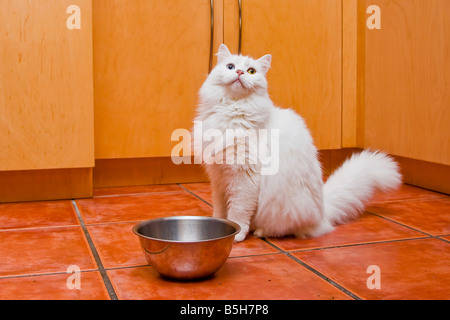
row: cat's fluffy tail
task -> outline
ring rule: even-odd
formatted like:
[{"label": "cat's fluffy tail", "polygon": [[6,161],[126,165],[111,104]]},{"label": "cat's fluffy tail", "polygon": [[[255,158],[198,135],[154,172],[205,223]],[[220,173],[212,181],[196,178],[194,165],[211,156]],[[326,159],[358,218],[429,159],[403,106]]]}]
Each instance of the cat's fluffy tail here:
[{"label": "cat's fluffy tail", "polygon": [[366,204],[377,189],[385,192],[394,190],[400,186],[402,179],[397,163],[391,158],[384,153],[365,150],[358,154],[355,154],[349,159],[328,178],[323,188],[325,218],[332,225],[344,223],[357,217],[363,211]]}]

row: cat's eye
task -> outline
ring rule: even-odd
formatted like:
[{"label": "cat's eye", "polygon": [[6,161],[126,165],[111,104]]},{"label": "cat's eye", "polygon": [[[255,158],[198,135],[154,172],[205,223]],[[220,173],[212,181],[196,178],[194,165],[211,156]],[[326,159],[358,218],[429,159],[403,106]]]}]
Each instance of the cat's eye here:
[{"label": "cat's eye", "polygon": [[253,68],[250,68],[246,71],[250,74],[255,74],[256,72],[257,71]]},{"label": "cat's eye", "polygon": [[227,65],[226,68],[230,70],[233,70],[235,67],[235,65],[231,63]]}]

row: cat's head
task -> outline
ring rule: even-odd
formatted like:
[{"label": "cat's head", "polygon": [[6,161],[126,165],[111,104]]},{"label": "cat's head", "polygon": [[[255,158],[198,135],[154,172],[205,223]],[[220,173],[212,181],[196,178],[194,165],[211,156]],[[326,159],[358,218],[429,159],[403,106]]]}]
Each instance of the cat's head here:
[{"label": "cat's head", "polygon": [[231,54],[226,45],[221,44],[217,54],[218,58],[218,62],[216,66],[211,72],[208,78],[211,85],[221,87],[229,98],[234,99],[241,99],[253,94],[258,94],[260,95],[267,94],[267,87],[266,74],[270,67],[271,61],[271,55],[268,54],[256,60],[246,56]]}]

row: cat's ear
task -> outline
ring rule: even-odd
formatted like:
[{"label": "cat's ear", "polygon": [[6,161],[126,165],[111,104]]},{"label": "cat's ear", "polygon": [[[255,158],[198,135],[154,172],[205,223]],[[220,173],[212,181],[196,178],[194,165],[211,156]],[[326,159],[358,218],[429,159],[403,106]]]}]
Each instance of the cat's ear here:
[{"label": "cat's ear", "polygon": [[230,52],[229,50],[225,44],[221,44],[218,51],[217,55],[218,57],[218,63],[219,63],[232,54]]},{"label": "cat's ear", "polygon": [[265,75],[269,69],[271,65],[271,62],[272,58],[270,54],[267,54],[261,57],[261,58],[257,60],[259,62],[264,73]]}]

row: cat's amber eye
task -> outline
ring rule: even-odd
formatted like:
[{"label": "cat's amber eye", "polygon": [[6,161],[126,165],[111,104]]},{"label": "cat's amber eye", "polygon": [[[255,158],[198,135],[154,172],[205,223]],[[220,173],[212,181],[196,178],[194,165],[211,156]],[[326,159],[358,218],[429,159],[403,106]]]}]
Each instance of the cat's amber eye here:
[{"label": "cat's amber eye", "polygon": [[226,68],[230,70],[233,70],[235,67],[235,65],[231,63],[227,65]]},{"label": "cat's amber eye", "polygon": [[250,68],[246,71],[250,74],[255,74],[256,72],[257,71],[253,68]]}]

